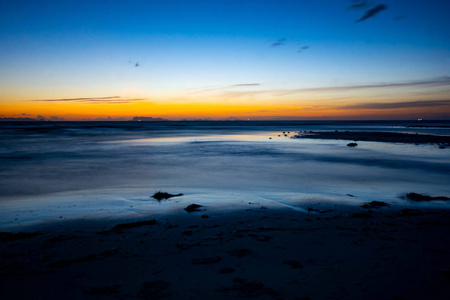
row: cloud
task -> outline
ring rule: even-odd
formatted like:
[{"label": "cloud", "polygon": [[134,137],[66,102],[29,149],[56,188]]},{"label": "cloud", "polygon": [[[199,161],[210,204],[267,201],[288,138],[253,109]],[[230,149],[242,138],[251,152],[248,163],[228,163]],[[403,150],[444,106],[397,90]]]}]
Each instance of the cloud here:
[{"label": "cloud", "polygon": [[219,92],[221,91],[233,93],[241,93],[243,92],[227,91],[228,90],[236,88],[255,87],[263,85],[260,83],[239,83],[241,84],[236,84],[227,86],[217,87],[208,87],[192,89],[187,90],[192,94],[200,94],[214,92]]},{"label": "cloud", "polygon": [[236,84],[228,87],[246,87],[255,86],[259,86],[262,84],[258,83],[246,83],[242,84]]},{"label": "cloud", "polygon": [[361,22],[368,19],[373,17],[383,10],[387,9],[387,5],[383,4],[379,4],[371,9],[367,10],[365,14],[359,19],[355,22]]},{"label": "cloud", "polygon": [[50,99],[40,99],[30,100],[28,101],[49,102],[74,102],[92,104],[96,104],[94,103],[101,104],[99,103],[108,104],[121,104],[133,102],[146,100],[147,99],[133,98],[124,98],[120,96],[111,96],[109,97],[103,97],[81,98],[72,98]]},{"label": "cloud", "polygon": [[344,106],[338,108],[345,109],[391,109],[406,108],[427,107],[446,106],[450,106],[450,100],[430,100],[428,101],[417,101],[401,102],[381,103],[375,102]]},{"label": "cloud", "polygon": [[296,51],[299,53],[303,52],[305,50],[309,49],[309,46],[303,46],[299,49],[301,50]]},{"label": "cloud", "polygon": [[[199,96],[212,94],[216,97],[230,99],[234,99],[247,96],[252,97],[260,95],[282,96],[306,93],[330,93],[347,92],[365,90],[377,90],[401,88],[424,88],[444,86],[450,86],[450,76],[445,76],[443,77],[411,81],[373,84],[356,85],[309,88],[291,89],[262,89],[263,84],[252,83],[246,84],[238,84],[224,87],[206,88],[190,91],[190,95],[199,95]],[[342,99],[341,97],[336,95],[333,99]],[[248,87],[247,89],[243,88],[238,90],[238,87]],[[343,98],[348,99],[350,95],[347,95]]]},{"label": "cloud", "polygon": [[287,39],[286,38],[282,38],[277,40],[272,44],[272,47],[276,47],[280,46],[285,45],[285,43]]},{"label": "cloud", "polygon": [[392,88],[412,87],[427,86],[443,86],[450,85],[450,76],[445,76],[439,78],[427,80],[412,81],[408,82],[392,83],[385,83],[369,85],[360,85],[346,86],[328,87],[310,88],[280,91],[282,95],[298,93],[303,92],[330,92],[341,91],[358,90],[369,89]]},{"label": "cloud", "polygon": [[66,120],[62,117],[54,116],[52,116],[51,115],[50,120],[55,121],[63,121]]},{"label": "cloud", "polygon": [[365,9],[369,7],[371,3],[369,1],[359,0],[353,0],[352,3],[354,3],[347,8],[350,10],[356,10]]}]

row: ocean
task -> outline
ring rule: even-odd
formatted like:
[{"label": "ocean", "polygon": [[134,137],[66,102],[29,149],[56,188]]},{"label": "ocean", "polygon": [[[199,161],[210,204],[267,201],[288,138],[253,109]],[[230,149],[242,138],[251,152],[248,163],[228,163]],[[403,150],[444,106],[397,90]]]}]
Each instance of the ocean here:
[{"label": "ocean", "polygon": [[[437,201],[414,203],[404,198],[406,194],[412,192],[436,196],[450,196],[450,149],[440,149],[435,145],[423,145],[371,142],[358,142],[358,147],[352,148],[346,146],[349,141],[337,140],[297,139],[291,137],[300,131],[321,130],[388,131],[450,135],[450,121],[272,121],[163,121],[155,122],[0,122],[0,228],[17,230],[36,223],[67,220],[128,218],[184,212],[182,208],[191,203],[203,205],[210,211],[227,211],[247,209],[249,204],[270,209],[280,207],[304,211],[310,206],[350,205],[357,206],[374,200],[385,201],[394,205],[449,207],[445,201]],[[149,196],[158,191],[184,195],[159,202]]]}]

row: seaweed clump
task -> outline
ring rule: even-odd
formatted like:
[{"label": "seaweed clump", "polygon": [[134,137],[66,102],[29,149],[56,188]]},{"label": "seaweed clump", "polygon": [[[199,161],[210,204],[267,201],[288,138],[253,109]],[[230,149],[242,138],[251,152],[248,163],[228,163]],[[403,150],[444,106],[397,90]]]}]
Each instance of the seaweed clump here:
[{"label": "seaweed clump", "polygon": [[151,196],[151,197],[159,201],[166,199],[168,199],[172,197],[183,196],[183,194],[182,193],[178,194],[170,194],[166,192],[163,192],[159,191],[155,193],[153,194],[155,195]]},{"label": "seaweed clump", "polygon": [[411,200],[418,201],[424,201],[441,200],[450,200],[450,198],[444,196],[440,196],[434,197],[429,196],[416,193],[412,192],[414,193],[409,193],[405,196]]}]

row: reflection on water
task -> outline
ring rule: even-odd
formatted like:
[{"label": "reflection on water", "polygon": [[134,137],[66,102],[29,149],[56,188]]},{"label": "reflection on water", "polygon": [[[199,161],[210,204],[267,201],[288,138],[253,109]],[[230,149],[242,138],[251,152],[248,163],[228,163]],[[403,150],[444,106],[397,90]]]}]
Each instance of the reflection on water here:
[{"label": "reflection on water", "polygon": [[[0,146],[0,215],[4,225],[32,220],[58,218],[62,213],[66,217],[106,216],[126,214],[161,213],[177,209],[191,201],[217,207],[234,207],[244,203],[258,201],[302,210],[305,202],[342,202],[359,204],[366,201],[379,200],[402,203],[398,196],[411,192],[449,196],[450,168],[450,151],[429,145],[412,145],[359,142],[356,148],[346,147],[347,141],[327,140],[292,139],[283,135],[282,131],[294,133],[307,127],[312,130],[323,129],[321,124],[288,124],[226,126],[221,124],[212,127],[203,123],[185,127],[172,124],[138,126],[114,124],[82,125],[71,123],[56,124],[51,128],[23,124],[0,127],[1,142]],[[159,190],[186,194],[178,200],[165,202],[158,206],[147,197]],[[394,128],[383,124],[353,125],[344,122],[341,126],[333,125],[337,129],[352,127],[355,131],[370,128]]]}]

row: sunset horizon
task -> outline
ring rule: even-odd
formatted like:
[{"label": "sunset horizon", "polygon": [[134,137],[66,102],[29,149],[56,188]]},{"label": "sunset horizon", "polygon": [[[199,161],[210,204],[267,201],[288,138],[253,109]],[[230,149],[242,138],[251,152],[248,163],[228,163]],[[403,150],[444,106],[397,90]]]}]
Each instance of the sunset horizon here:
[{"label": "sunset horizon", "polygon": [[450,39],[446,28],[449,2],[435,0],[425,5],[419,1],[413,1],[406,6],[399,0],[377,5],[364,1],[277,1],[216,1],[197,1],[189,2],[172,0],[163,2],[139,1],[129,5],[113,0],[106,9],[100,1],[78,2],[65,1],[60,3],[24,1],[2,3],[0,15],[0,118],[18,118],[29,115],[53,120],[62,119],[71,121],[113,119],[121,120],[141,116],[178,120],[187,119],[314,119],[450,119]]},{"label": "sunset horizon", "polygon": [[369,299],[448,300],[450,293],[450,0],[5,0],[0,2],[0,258],[0,300],[43,299],[189,299],[354,300]]}]

